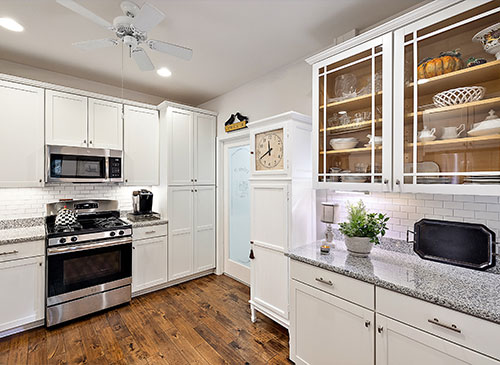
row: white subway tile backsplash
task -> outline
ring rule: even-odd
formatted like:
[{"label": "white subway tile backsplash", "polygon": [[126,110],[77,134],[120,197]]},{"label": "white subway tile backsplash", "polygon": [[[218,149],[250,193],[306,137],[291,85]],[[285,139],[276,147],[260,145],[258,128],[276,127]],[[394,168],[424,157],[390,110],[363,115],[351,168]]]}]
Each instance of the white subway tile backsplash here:
[{"label": "white subway tile backsplash", "polygon": [[486,204],[482,203],[464,203],[464,209],[467,210],[482,211],[486,210]]},{"label": "white subway tile backsplash", "polygon": [[425,203],[425,205],[426,207],[441,208],[443,207],[443,202],[441,201],[430,200],[426,200]]},{"label": "white subway tile backsplash", "polygon": [[444,208],[453,209],[463,209],[463,203],[461,202],[444,202]]},{"label": "white subway tile backsplash", "polygon": [[455,201],[468,202],[473,202],[474,200],[474,196],[468,195],[455,195],[453,200]]},{"label": "white subway tile backsplash", "polygon": [[495,196],[475,196],[475,200],[476,202],[491,203],[497,203],[499,202],[499,198]]},{"label": "white subway tile backsplash", "polygon": [[467,218],[474,218],[474,211],[467,210],[463,210],[455,209],[453,215],[454,213],[454,216],[462,217]]}]

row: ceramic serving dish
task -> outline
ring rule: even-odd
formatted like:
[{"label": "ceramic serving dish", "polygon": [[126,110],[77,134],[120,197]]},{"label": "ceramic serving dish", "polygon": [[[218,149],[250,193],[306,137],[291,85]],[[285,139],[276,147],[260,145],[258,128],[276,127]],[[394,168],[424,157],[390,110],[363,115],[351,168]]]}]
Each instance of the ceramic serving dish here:
[{"label": "ceramic serving dish", "polygon": [[494,110],[492,108],[487,116],[484,121],[474,124],[472,129],[466,133],[470,136],[480,136],[487,135],[496,134],[500,133],[500,118],[496,115]]},{"label": "ceramic serving dish", "polygon": [[485,51],[488,53],[495,55],[496,59],[499,60],[500,58],[500,23],[495,23],[497,24],[492,25],[476,34],[472,39],[474,42],[478,42],[482,44]]},{"label": "ceramic serving dish", "polygon": [[358,139],[354,138],[334,138],[330,140],[330,144],[333,149],[336,150],[350,149],[356,147],[359,141]]}]

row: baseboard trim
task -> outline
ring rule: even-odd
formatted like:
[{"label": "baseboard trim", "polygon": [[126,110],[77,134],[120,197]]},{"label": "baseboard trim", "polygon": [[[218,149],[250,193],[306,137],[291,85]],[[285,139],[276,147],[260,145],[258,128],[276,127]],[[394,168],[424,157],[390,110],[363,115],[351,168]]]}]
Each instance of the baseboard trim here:
[{"label": "baseboard trim", "polygon": [[1,338],[13,335],[22,332],[33,329],[39,327],[44,326],[45,322],[45,319],[41,319],[24,325],[19,326],[0,332],[0,338]]}]

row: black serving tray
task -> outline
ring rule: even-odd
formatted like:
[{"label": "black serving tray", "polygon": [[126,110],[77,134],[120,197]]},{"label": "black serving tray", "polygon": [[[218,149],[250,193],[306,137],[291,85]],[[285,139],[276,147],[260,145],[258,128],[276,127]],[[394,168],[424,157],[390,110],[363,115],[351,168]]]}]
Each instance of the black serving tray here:
[{"label": "black serving tray", "polygon": [[414,224],[414,232],[408,231],[408,233],[414,233],[414,241],[410,241],[407,233],[407,241],[413,243],[413,247],[416,254],[425,259],[449,264],[479,270],[485,270],[496,265],[495,256],[496,239],[495,233],[484,225],[468,223],[428,219],[422,219]]}]

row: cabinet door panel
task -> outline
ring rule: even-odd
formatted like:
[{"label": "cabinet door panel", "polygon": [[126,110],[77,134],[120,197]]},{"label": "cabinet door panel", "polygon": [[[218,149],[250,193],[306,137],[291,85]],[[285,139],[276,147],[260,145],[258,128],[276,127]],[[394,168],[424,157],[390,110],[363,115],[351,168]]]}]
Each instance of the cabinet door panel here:
[{"label": "cabinet door panel", "polygon": [[194,271],[198,272],[210,269],[215,267],[215,187],[199,186],[201,187],[195,187],[194,200],[195,223],[194,242]]},{"label": "cabinet door panel", "polygon": [[168,137],[168,181],[169,185],[185,185],[190,184],[194,181],[193,174],[193,113],[181,109],[173,108],[168,108]]},{"label": "cabinet door panel", "polygon": [[159,181],[159,126],[158,111],[130,106],[124,106],[124,169],[125,183],[129,185],[158,185]]},{"label": "cabinet door panel", "polygon": [[168,214],[169,222],[168,265],[168,280],[174,280],[189,275],[193,273],[193,196],[192,187],[170,187],[168,190]]},{"label": "cabinet door panel", "polygon": [[361,307],[296,281],[291,280],[291,342],[291,359],[298,364],[339,365],[363,365],[374,364],[374,313]]},{"label": "cabinet door panel", "polygon": [[90,147],[122,150],[123,144],[123,129],[122,108],[122,104],[94,99],[89,99],[89,145]]},{"label": "cabinet door panel", "polygon": [[0,263],[0,292],[3,293],[0,303],[0,331],[2,331],[13,328],[39,320],[44,319],[44,306],[45,280],[44,257],[39,257],[11,261]]},{"label": "cabinet door panel", "polygon": [[46,144],[82,147],[87,147],[87,97],[49,90],[46,90],[46,110]]},{"label": "cabinet door panel", "polygon": [[166,236],[159,237],[134,241],[133,245],[132,270],[132,293],[142,290],[167,282],[167,240]]},{"label": "cabinet door panel", "polygon": [[288,184],[261,184],[253,183],[251,186],[251,241],[274,249],[283,250],[287,248],[288,230]]},{"label": "cabinet door panel", "polygon": [[194,175],[195,183],[202,185],[202,184],[206,185],[215,184],[215,160],[216,126],[216,118],[212,116],[195,113],[194,116],[194,168]]},{"label": "cabinet door panel", "polygon": [[2,170],[0,177],[0,187],[35,187],[42,186],[44,173],[44,90],[14,83],[0,81],[0,136],[2,136],[2,143],[0,143],[0,163]]},{"label": "cabinet door panel", "polygon": [[499,362],[457,345],[432,335],[403,324],[380,315],[376,315],[377,327],[382,329],[377,331],[376,342],[377,365],[398,365],[402,364],[409,365],[434,364],[447,365],[498,365]]},{"label": "cabinet door panel", "polygon": [[288,259],[283,252],[258,246],[254,244],[252,248],[255,257],[251,262],[251,292],[252,300],[256,304],[264,307],[274,312],[286,320],[288,319]]}]

